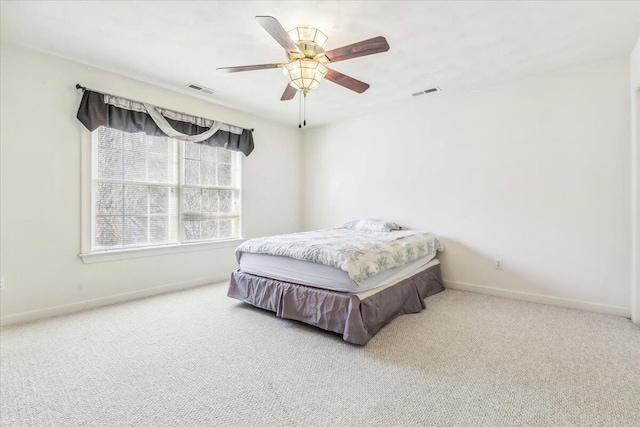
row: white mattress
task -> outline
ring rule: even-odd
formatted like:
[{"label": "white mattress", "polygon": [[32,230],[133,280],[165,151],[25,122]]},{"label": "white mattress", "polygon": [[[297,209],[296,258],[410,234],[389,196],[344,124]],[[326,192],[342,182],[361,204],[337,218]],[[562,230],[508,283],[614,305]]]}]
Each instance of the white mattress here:
[{"label": "white mattress", "polygon": [[240,270],[254,275],[294,283],[331,290],[354,293],[360,293],[396,283],[438,263],[429,264],[436,256],[435,252],[427,256],[416,260],[399,267],[393,268],[368,278],[358,286],[348,275],[345,271],[325,265],[279,256],[264,254],[242,253],[240,260]]}]

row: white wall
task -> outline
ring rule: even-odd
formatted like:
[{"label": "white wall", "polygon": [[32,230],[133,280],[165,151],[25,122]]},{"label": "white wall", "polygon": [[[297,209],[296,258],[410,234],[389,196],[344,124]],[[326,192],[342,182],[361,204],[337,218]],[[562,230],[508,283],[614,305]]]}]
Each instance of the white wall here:
[{"label": "white wall", "polygon": [[242,126],[255,128],[256,150],[243,162],[244,220],[246,237],[251,237],[298,231],[300,214],[300,136],[297,128],[280,125],[199,99],[31,50],[3,43],[0,56],[1,94],[1,236],[0,273],[5,279],[6,288],[0,295],[0,313],[5,323],[49,315],[228,277],[236,265],[232,248],[227,248],[84,265],[79,257],[81,193],[80,168],[81,126],[75,117],[81,95],[73,86],[77,84]]},{"label": "white wall", "polygon": [[[78,84],[255,129],[256,150],[244,163],[244,208],[246,237],[292,232],[302,229],[332,227],[356,217],[390,217],[411,228],[432,230],[441,236],[447,247],[442,266],[449,286],[479,285],[465,288],[628,315],[631,260],[630,155],[629,68],[640,84],[640,52],[637,46],[630,62],[623,60],[581,68],[464,95],[436,94],[410,99],[404,108],[305,130],[300,150],[300,131],[176,92],[5,43],[0,49],[0,127],[1,185],[0,274],[5,277],[6,290],[0,293],[0,314],[4,323],[44,316],[227,277],[236,264],[230,248],[83,265],[80,259],[80,160],[81,126],[75,118],[80,93],[73,87]],[[493,269],[494,258],[504,259],[504,271]]]},{"label": "white wall", "polygon": [[633,208],[632,219],[632,320],[636,323],[640,323],[640,38],[631,54],[630,63],[631,77],[630,82],[632,106],[631,107],[632,111],[631,115],[632,119],[632,193],[631,193]]},{"label": "white wall", "polygon": [[[333,227],[351,219],[372,217],[392,219],[407,227],[432,231],[442,238],[447,249],[442,257],[445,280],[450,286],[624,315],[630,314],[630,143],[629,60],[616,60],[456,96],[445,92],[409,99],[403,108],[306,130],[303,136],[303,229]],[[494,258],[504,259],[504,270],[494,269]]]}]

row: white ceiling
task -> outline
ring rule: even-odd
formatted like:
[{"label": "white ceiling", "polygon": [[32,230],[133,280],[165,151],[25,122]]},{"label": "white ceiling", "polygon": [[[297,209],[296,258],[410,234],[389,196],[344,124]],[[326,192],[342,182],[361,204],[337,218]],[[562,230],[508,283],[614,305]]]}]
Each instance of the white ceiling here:
[{"label": "white ceiling", "polygon": [[516,80],[573,66],[629,55],[640,34],[640,2],[376,2],[356,1],[334,2],[179,2],[161,1],[113,2],[1,1],[1,39],[44,51],[111,71],[182,90],[187,83],[197,83],[217,90],[210,100],[288,124],[297,125],[298,101],[279,101],[287,80],[278,69],[231,74],[216,73],[216,67],[281,62],[285,51],[253,20],[256,15],[274,15],[287,30],[301,24],[316,26],[328,35],[327,50],[380,35],[386,37],[391,48],[389,52],[337,63],[330,67],[372,85],[365,94],[357,94],[327,81],[308,95],[307,116],[310,125],[317,125],[418,101],[437,94],[412,99],[412,93],[435,86],[447,93],[457,93]]}]

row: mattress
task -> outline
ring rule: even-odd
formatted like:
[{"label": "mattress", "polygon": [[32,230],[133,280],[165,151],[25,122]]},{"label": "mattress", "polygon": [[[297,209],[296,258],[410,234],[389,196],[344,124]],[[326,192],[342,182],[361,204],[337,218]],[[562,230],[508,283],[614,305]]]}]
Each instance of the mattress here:
[{"label": "mattress", "polygon": [[367,279],[387,270],[404,265],[444,249],[442,244],[432,233],[409,230],[388,232],[379,232],[338,228],[253,238],[246,241],[236,248],[236,257],[239,264],[244,253],[280,256],[337,268],[346,272],[357,285],[361,285]]},{"label": "mattress", "polygon": [[286,282],[300,284],[335,291],[354,293],[359,293],[395,283],[428,268],[428,264],[436,257],[436,251],[424,257],[410,262],[402,266],[390,269],[377,274],[366,279],[358,286],[349,276],[347,272],[327,265],[280,256],[263,254],[243,253],[240,258],[240,270],[256,276],[269,278]]}]

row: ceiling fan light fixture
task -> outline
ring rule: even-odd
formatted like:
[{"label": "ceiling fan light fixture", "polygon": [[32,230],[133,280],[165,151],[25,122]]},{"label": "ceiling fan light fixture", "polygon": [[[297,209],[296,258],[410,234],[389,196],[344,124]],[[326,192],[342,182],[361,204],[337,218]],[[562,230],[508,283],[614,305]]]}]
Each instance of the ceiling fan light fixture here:
[{"label": "ceiling fan light fixture", "polygon": [[290,84],[305,94],[318,86],[329,70],[321,63],[316,61],[305,59],[300,59],[291,62],[283,66],[283,72],[287,78]]},{"label": "ceiling fan light fixture", "polygon": [[301,42],[309,41],[315,43],[323,48],[328,38],[326,35],[316,28],[313,28],[309,26],[299,26],[287,32],[290,36],[297,44]]},{"label": "ceiling fan light fixture", "polygon": [[294,98],[298,90],[302,93],[299,97],[300,108],[299,127],[306,126],[306,105],[306,94],[315,88],[325,79],[358,93],[362,93],[369,89],[370,85],[341,73],[327,68],[324,64],[385,52],[389,50],[389,46],[385,38],[380,36],[327,51],[325,51],[324,46],[328,38],[322,31],[307,25],[301,25],[289,31],[285,30],[277,19],[271,16],[256,16],[256,21],[285,51],[286,62],[243,66],[217,68],[222,72],[237,72],[281,68],[288,81],[287,85],[280,99],[282,101],[288,101]]}]

